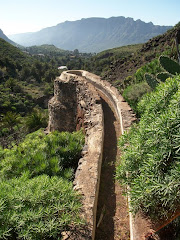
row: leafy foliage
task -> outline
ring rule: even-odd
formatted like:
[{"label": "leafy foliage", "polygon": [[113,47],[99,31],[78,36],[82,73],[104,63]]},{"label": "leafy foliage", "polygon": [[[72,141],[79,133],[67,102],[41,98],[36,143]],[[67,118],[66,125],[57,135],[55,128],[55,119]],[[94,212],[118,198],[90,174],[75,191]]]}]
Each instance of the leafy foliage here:
[{"label": "leafy foliage", "polygon": [[137,69],[137,71],[135,73],[135,82],[138,83],[144,81],[144,76],[146,73],[150,74],[154,74],[153,75],[157,73],[161,72],[161,65],[160,67],[159,63],[157,59],[155,59],[150,62],[141,67],[142,68]]},{"label": "leafy foliage", "polygon": [[3,118],[1,124],[4,126],[2,127],[9,128],[11,131],[12,129],[12,127],[17,124],[20,123],[20,116],[18,114],[11,112],[7,112],[7,113],[3,115]]},{"label": "leafy foliage", "polygon": [[30,114],[26,117],[26,121],[25,123],[27,127],[29,132],[32,132],[38,130],[40,128],[45,128],[47,125],[47,116],[43,115],[42,112],[37,109],[33,109],[32,113]]},{"label": "leafy foliage", "polygon": [[180,101],[180,76],[176,76],[168,81],[157,86],[155,91],[143,97],[143,98],[138,105],[138,108],[141,113],[141,118],[139,124],[131,128],[130,132],[121,137],[119,144],[124,152],[121,165],[117,166],[117,178],[130,186],[131,206],[134,213],[141,210],[148,214],[154,218],[158,218],[167,217],[170,213],[174,212],[180,203],[180,153],[179,149],[180,143],[179,133],[180,119],[180,111],[179,107]]}]

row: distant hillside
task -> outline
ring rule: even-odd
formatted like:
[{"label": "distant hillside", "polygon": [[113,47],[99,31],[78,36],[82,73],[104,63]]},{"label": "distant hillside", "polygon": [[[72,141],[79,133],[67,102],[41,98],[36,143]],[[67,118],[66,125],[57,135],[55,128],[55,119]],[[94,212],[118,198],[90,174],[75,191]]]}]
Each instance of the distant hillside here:
[{"label": "distant hillside", "polygon": [[1,60],[7,58],[11,59],[13,61],[24,61],[24,60],[26,57],[26,55],[21,52],[21,50],[14,46],[13,46],[10,44],[5,40],[0,37],[0,58]]},{"label": "distant hillside", "polygon": [[63,50],[59,48],[58,48],[53,45],[43,44],[45,45],[37,46],[25,47],[22,49],[30,53],[31,54],[49,54],[47,55],[51,54],[52,56],[52,54],[57,55],[55,54],[62,55],[60,54],[65,55],[69,53],[69,51]]},{"label": "distant hillside", "polygon": [[1,29],[0,30],[0,38],[4,39],[7,43],[8,42],[13,45],[16,45],[16,43],[11,40],[5,35]]},{"label": "distant hillside", "polygon": [[52,44],[62,49],[72,50],[77,49],[82,52],[99,52],[107,49],[126,45],[139,43],[143,43],[147,41],[151,38],[158,35],[163,33],[168,30],[171,26],[161,26],[153,25],[153,23],[146,23],[140,20],[135,21],[131,18],[119,17],[112,17],[107,19],[103,18],[91,18],[83,19],[75,21],[68,21],[61,23],[56,26],[51,27],[43,29],[37,32],[31,33],[27,33],[12,35],[8,37],[12,40],[24,46],[40,45],[45,44]]}]

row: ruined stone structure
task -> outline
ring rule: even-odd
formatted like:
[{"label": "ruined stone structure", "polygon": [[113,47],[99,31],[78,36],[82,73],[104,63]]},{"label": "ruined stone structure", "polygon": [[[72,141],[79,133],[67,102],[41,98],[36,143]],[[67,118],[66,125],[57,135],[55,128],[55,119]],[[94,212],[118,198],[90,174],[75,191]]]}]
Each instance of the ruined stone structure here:
[{"label": "ruined stone structure", "polygon": [[[101,97],[106,101],[113,111],[120,124],[122,133],[128,128],[135,119],[135,117],[129,106],[119,94],[116,88],[112,87],[108,82],[102,80],[97,76],[88,72],[79,70],[80,71],[68,71],[64,72],[55,80],[54,93],[54,97],[49,102],[49,121],[48,130],[51,131],[55,130],[64,131],[73,131],[82,127],[83,127],[85,134],[85,145],[82,153],[82,157],[79,162],[74,181],[74,188],[78,190],[83,197],[83,214],[88,224],[88,228],[79,234],[78,238],[71,236],[71,239],[95,239],[96,215],[100,179],[101,169],[104,132],[104,128],[103,113],[101,103]],[[66,239],[66,233],[63,238]]]}]

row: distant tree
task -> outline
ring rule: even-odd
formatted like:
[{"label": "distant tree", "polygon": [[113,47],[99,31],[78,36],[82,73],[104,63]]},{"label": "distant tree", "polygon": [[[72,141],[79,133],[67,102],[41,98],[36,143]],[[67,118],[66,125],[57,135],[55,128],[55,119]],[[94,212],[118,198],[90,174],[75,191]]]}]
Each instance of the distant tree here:
[{"label": "distant tree", "polygon": [[31,74],[30,67],[26,66],[24,66],[20,74],[20,76],[21,80],[25,81],[26,79],[30,77]]},{"label": "distant tree", "polygon": [[38,130],[36,129],[42,128],[47,126],[47,116],[46,116],[39,111],[38,109],[35,109],[32,111],[33,112],[29,114],[26,119],[26,123],[25,123],[27,127],[29,132],[32,132]]},{"label": "distant tree", "polygon": [[17,124],[21,122],[20,119],[20,115],[10,111],[9,111],[5,114],[4,114],[1,120],[2,126],[6,128],[9,128],[11,132],[13,131],[13,127]]},{"label": "distant tree", "polygon": [[49,69],[49,70],[45,72],[45,76],[44,77],[46,82],[51,82],[55,79],[56,75],[52,69]]},{"label": "distant tree", "polygon": [[17,84],[17,80],[13,79],[14,78],[10,78],[6,81],[5,86],[6,87],[10,88],[13,93],[15,87]]},{"label": "distant tree", "polygon": [[73,53],[75,56],[79,56],[79,50],[77,49],[76,48],[73,52]]},{"label": "distant tree", "polygon": [[0,80],[4,78],[4,74],[2,70],[0,68]]}]

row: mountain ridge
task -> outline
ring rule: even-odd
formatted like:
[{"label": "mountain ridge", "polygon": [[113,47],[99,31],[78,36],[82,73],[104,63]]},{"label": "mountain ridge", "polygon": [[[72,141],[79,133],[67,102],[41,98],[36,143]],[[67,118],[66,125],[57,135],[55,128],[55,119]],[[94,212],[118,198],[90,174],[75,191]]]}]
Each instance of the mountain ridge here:
[{"label": "mountain ridge", "polygon": [[52,44],[59,48],[68,50],[72,50],[77,49],[82,52],[98,52],[102,51],[106,49],[117,47],[130,44],[143,43],[147,41],[151,38],[158,35],[163,33],[172,27],[170,26],[163,26],[155,25],[151,22],[147,23],[144,22],[139,19],[135,21],[133,18],[118,17],[104,18],[100,18],[94,17],[92,18],[82,18],[81,20],[71,21],[67,21],[60,23],[55,26],[45,28],[37,32],[25,33],[13,35],[8,36],[10,39],[24,46],[40,45],[45,44]]},{"label": "mountain ridge", "polygon": [[1,29],[0,30],[0,38],[4,39],[5,41],[15,46],[16,46],[16,43],[14,42],[5,35]]}]

